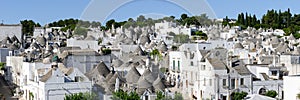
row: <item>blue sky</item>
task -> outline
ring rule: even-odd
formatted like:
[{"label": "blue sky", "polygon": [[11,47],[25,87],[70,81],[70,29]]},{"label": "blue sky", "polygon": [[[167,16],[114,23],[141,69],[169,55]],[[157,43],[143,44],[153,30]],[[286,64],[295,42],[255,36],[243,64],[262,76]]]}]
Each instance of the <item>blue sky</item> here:
[{"label": "blue sky", "polygon": [[[160,0],[140,0],[133,2],[127,3],[126,5],[120,6],[109,13],[103,13],[107,7],[107,9],[116,3],[114,2],[119,0],[95,0],[100,4],[94,4],[98,6],[97,7],[92,8],[90,2],[93,0],[0,0],[0,23],[2,19],[5,23],[12,24],[19,23],[20,20],[29,19],[33,20],[42,24],[43,25],[50,22],[56,21],[60,19],[73,18],[80,18],[85,19],[84,15],[84,11],[91,13],[98,13],[93,16],[87,16],[86,19],[89,20],[97,20],[102,21],[98,14],[104,14],[107,16],[103,19],[106,20],[113,18],[117,20],[117,21],[126,20],[130,17],[135,17],[141,14],[146,14],[150,16],[166,16],[173,15],[178,17],[183,13],[188,13],[192,15],[196,13],[191,14],[190,9],[195,10],[205,4],[196,3],[192,0],[185,0],[184,4],[190,6],[181,6]],[[287,7],[291,9],[292,13],[300,13],[300,0],[290,0],[286,1],[280,0],[206,0],[208,4],[212,9],[217,18],[223,18],[228,15],[231,18],[236,18],[237,14],[241,12],[246,12],[250,13],[255,14],[260,17],[270,9],[277,9],[287,10]],[[94,10],[90,12],[85,10],[89,8],[89,7]],[[99,6],[102,9],[97,9]],[[206,1],[204,0],[198,0],[201,1]],[[188,10],[185,8],[190,8]]]}]

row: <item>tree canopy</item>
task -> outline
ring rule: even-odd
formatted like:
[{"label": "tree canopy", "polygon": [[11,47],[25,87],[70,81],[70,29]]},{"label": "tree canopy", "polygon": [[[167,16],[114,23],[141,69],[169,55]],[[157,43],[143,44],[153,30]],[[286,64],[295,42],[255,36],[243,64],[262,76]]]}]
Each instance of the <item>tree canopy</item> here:
[{"label": "tree canopy", "polygon": [[275,98],[278,94],[276,91],[272,90],[268,91],[267,91],[265,95],[269,97]]},{"label": "tree canopy", "polygon": [[231,99],[234,100],[243,100],[248,94],[249,93],[243,91],[241,92],[233,92],[231,95]]},{"label": "tree canopy", "polygon": [[287,36],[291,34],[293,34],[296,39],[300,38],[300,36],[298,32],[300,29],[300,14],[295,14],[293,15],[289,9],[286,11],[276,10],[272,9],[273,10],[268,10],[262,17],[261,19],[258,19],[255,14],[252,15],[246,12],[245,14],[243,13],[238,14],[238,17],[236,23],[228,23],[229,19],[228,17],[224,18],[223,23],[223,25],[227,25],[228,24],[232,26],[233,25],[237,25],[242,27],[242,29],[246,29],[248,26],[256,28],[256,29],[261,28],[262,28],[283,29],[286,34],[285,35]]},{"label": "tree canopy", "polygon": [[65,96],[64,100],[96,100],[97,98],[96,94],[88,92],[83,93],[81,92],[79,93],[77,93],[65,95]]},{"label": "tree canopy", "polygon": [[173,41],[177,43],[187,43],[191,40],[189,40],[189,35],[181,34],[176,35],[174,36],[174,40]]},{"label": "tree canopy", "polygon": [[32,20],[24,20],[19,22],[22,24],[22,33],[24,33],[26,35],[33,35],[34,29],[34,27],[40,27],[42,26],[38,23],[36,23]]},{"label": "tree canopy", "polygon": [[140,97],[136,92],[132,92],[128,93],[120,89],[121,90],[119,90],[115,92],[113,92],[113,97],[110,98],[113,100],[139,100],[140,98]]}]

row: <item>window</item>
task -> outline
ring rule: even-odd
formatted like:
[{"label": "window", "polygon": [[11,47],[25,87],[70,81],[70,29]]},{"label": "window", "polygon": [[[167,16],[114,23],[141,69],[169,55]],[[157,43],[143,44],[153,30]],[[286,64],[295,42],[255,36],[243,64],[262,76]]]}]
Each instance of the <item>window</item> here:
[{"label": "window", "polygon": [[201,66],[201,70],[205,70],[206,68],[205,67],[207,66],[203,65]]},{"label": "window", "polygon": [[180,61],[178,61],[178,70],[180,70]]},{"label": "window", "polygon": [[188,80],[186,80],[186,88],[188,88]]},{"label": "window", "polygon": [[74,82],[80,82],[81,78],[80,76],[75,76]]},{"label": "window", "polygon": [[212,86],[212,79],[209,79],[209,85]]},{"label": "window", "polygon": [[193,72],[190,73],[190,78],[192,81],[191,82],[193,83]]},{"label": "window", "polygon": [[206,84],[206,78],[204,78],[204,79],[203,83],[204,82],[203,86],[207,85]]},{"label": "window", "polygon": [[173,70],[175,70],[175,60],[173,60]]},{"label": "window", "polygon": [[277,71],[271,71],[272,76],[276,76],[277,75]]},{"label": "window", "polygon": [[244,85],[244,78],[241,78],[240,81],[240,85]]},{"label": "window", "polygon": [[224,79],[222,80],[223,86],[226,86],[226,79]]},{"label": "window", "polygon": [[190,64],[192,66],[194,66],[193,61],[191,61]]},{"label": "window", "polygon": [[9,51],[9,56],[12,56],[12,51]]},{"label": "window", "polygon": [[235,79],[231,79],[231,89],[234,89],[235,87]]}]

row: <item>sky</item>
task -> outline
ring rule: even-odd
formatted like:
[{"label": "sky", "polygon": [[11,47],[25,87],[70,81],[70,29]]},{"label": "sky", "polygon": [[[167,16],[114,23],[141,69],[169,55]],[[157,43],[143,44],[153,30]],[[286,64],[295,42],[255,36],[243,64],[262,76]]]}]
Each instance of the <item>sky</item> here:
[{"label": "sky", "polygon": [[[290,0],[286,1],[280,0],[183,0],[173,0],[171,2],[164,0],[136,0],[129,2],[124,0],[0,0],[0,24],[2,21],[6,24],[18,24],[22,20],[28,19],[29,20],[33,20],[43,25],[48,23],[62,19],[72,18],[88,20],[94,20],[104,22],[110,19],[115,19],[118,21],[123,21],[129,18],[134,18],[141,14],[153,17],[169,16],[173,15],[178,19],[182,13],[186,13],[190,15],[199,15],[199,12],[210,13],[210,17],[215,18],[224,18],[226,15],[230,18],[236,18],[238,13],[245,12],[255,14],[259,17],[266,13],[267,10],[273,9],[285,11],[290,8],[292,13],[300,14],[300,0]],[[121,3],[118,5],[118,1]]]}]

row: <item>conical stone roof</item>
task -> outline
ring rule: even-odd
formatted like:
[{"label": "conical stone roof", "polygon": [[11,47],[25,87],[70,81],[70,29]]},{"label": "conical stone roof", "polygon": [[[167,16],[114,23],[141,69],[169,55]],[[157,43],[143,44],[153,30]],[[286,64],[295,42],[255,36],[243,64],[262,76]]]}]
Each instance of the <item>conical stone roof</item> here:
[{"label": "conical stone roof", "polygon": [[44,37],[40,37],[40,36],[36,38],[36,40],[41,46],[45,46],[46,44],[46,38]]},{"label": "conical stone roof", "polygon": [[110,72],[110,71],[106,65],[105,66],[104,62],[100,62],[97,66],[87,73],[86,74],[87,77],[92,78],[94,76],[100,75],[106,77]]},{"label": "conical stone roof", "polygon": [[144,72],[142,76],[144,76],[145,79],[151,83],[155,81],[155,79],[151,71],[149,71],[151,70],[147,68]]},{"label": "conical stone roof", "polygon": [[132,84],[138,82],[139,79],[141,75],[140,74],[136,68],[134,67],[132,67],[128,72],[125,77],[125,78],[127,82],[127,83]]},{"label": "conical stone roof", "polygon": [[148,81],[146,80],[144,76],[141,76],[138,81],[138,88],[141,89],[146,89],[152,87],[152,84]]},{"label": "conical stone roof", "polygon": [[112,65],[114,67],[119,67],[123,64],[123,60],[122,62],[121,60],[117,58],[118,59],[113,59],[112,62],[111,66]]},{"label": "conical stone roof", "polygon": [[165,85],[164,85],[160,76],[159,74],[157,78],[153,83],[153,86],[156,92],[157,91],[165,89]]},{"label": "conical stone roof", "polygon": [[87,40],[96,40],[95,37],[94,37],[90,35],[89,35],[84,39]]},{"label": "conical stone roof", "polygon": [[140,46],[139,46],[135,49],[134,53],[138,55],[144,55],[144,52]]},{"label": "conical stone roof", "polygon": [[236,48],[243,49],[244,48],[242,44],[238,42],[239,43],[235,43],[234,45],[234,49],[238,49]]}]

